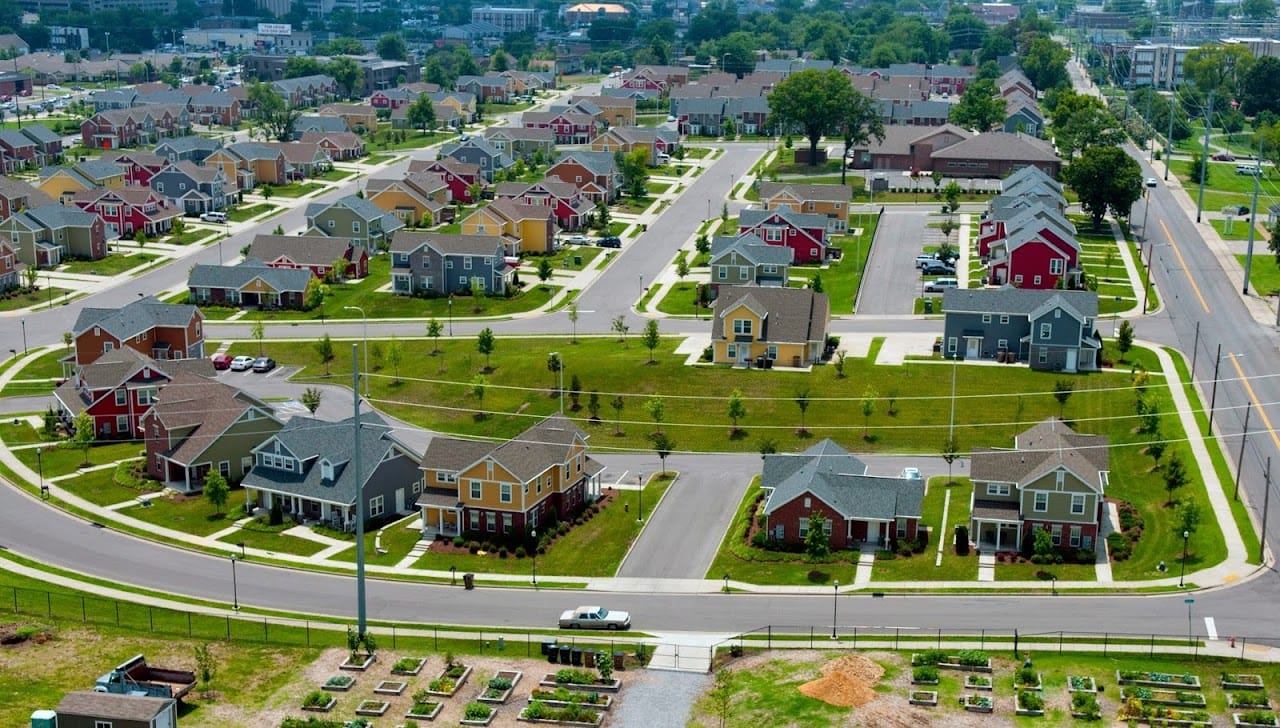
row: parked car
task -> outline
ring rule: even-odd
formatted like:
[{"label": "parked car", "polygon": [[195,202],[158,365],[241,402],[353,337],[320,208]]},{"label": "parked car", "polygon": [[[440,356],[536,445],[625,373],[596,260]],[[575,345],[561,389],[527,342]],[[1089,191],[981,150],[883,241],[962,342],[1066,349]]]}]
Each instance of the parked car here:
[{"label": "parked car", "polygon": [[922,479],[922,477],[919,469],[915,467],[907,467],[902,469],[901,474],[901,478],[918,480]]},{"label": "parked car", "polygon": [[1230,153],[1225,151],[1221,151],[1211,155],[1211,160],[1220,161],[1232,162],[1237,159]]},{"label": "parked car", "polygon": [[942,292],[949,288],[958,288],[957,278],[943,277],[928,282],[925,287],[925,292]]},{"label": "parked car", "polygon": [[940,260],[929,260],[922,263],[920,267],[923,275],[930,275],[953,274],[957,271],[954,266]]},{"label": "parked car", "polygon": [[628,629],[631,625],[630,613],[614,610],[610,610],[597,606],[583,606],[562,613],[559,620],[559,626],[563,629],[607,629],[611,630]]},{"label": "parked car", "polygon": [[1157,185],[1157,181],[1155,177],[1148,177],[1145,181],[1145,186],[1149,188],[1155,188]]},{"label": "parked car", "polygon": [[211,211],[209,212],[205,212],[200,215],[200,219],[205,222],[226,223],[228,220],[227,214],[223,212]]},{"label": "parked car", "polygon": [[560,238],[562,244],[584,245],[588,245],[591,243],[591,239],[585,235],[577,234],[572,235],[567,235]]},{"label": "parked car", "polygon": [[264,373],[270,371],[276,367],[276,363],[272,358],[266,357],[259,357],[252,362],[252,370],[257,373]]},{"label": "parked car", "polygon": [[225,370],[229,368],[232,362],[232,358],[228,355],[223,353],[217,353],[212,356],[211,360],[215,370]]},{"label": "parked car", "polygon": [[253,365],[255,360],[254,357],[241,355],[234,358],[231,362],[229,367],[231,371],[245,371],[250,369]]},{"label": "parked car", "polygon": [[602,237],[596,242],[599,247],[613,248],[620,249],[622,245],[620,238],[615,236]]}]

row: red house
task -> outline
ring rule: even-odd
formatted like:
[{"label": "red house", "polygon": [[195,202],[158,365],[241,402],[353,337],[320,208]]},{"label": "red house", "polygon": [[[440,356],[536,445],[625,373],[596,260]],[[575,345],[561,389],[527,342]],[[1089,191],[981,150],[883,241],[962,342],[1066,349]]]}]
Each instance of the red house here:
[{"label": "red house", "polygon": [[555,111],[537,112],[525,112],[521,118],[521,125],[526,128],[552,128],[556,144],[587,144],[596,135],[598,125],[596,120],[592,115],[577,109],[567,108]]},{"label": "red house", "polygon": [[1064,279],[1064,287],[1078,288],[1082,273],[1079,266],[1079,247],[1073,236],[1052,225],[1047,225],[1031,220],[990,245],[988,264],[988,282],[994,285],[1011,284],[1018,288],[1047,290],[1057,288],[1060,279]]},{"label": "red house", "polygon": [[554,177],[573,185],[579,189],[584,199],[588,200],[593,204],[602,200],[609,204],[618,196],[622,181],[622,177],[613,154],[605,152],[585,151],[575,151],[565,154],[545,172],[548,179]]},{"label": "red house", "polygon": [[151,236],[165,234],[172,229],[173,220],[182,215],[182,210],[167,198],[146,187],[128,186],[121,188],[91,189],[76,192],[71,199],[76,206],[99,217],[103,221],[108,238],[131,237],[139,233]]},{"label": "red house", "polygon": [[563,230],[577,230],[586,224],[594,208],[593,203],[583,197],[582,192],[579,188],[558,178],[550,178],[531,184],[516,182],[505,182],[498,185],[495,190],[495,199],[513,199],[525,204],[550,207],[558,226]]},{"label": "red house", "polygon": [[171,360],[204,357],[202,321],[204,317],[195,305],[162,303],[153,297],[143,297],[119,308],[82,308],[73,327],[75,353],[73,362],[79,366],[89,365],[104,354],[120,348],[129,348],[158,360]]},{"label": "red house", "polygon": [[[761,484],[766,496],[764,511],[768,538],[778,543],[803,544],[811,528],[823,528],[833,549],[855,548],[864,543],[871,543],[883,548],[893,548],[897,540],[918,538],[925,486],[923,479],[870,476],[864,463],[828,438],[799,454],[770,454],[765,456]],[[815,515],[820,516],[821,523],[815,522]]]},{"label": "red house", "polygon": [[340,259],[347,263],[340,277],[348,279],[364,278],[368,275],[369,261],[368,250],[363,246],[353,245],[349,238],[322,236],[259,235],[254,237],[245,258],[255,258],[274,268],[308,268],[318,278],[323,279],[331,274],[336,261]]},{"label": "red house", "polygon": [[820,263],[828,257],[829,251],[827,240],[827,219],[825,215],[793,212],[785,207],[772,210],[745,209],[740,212],[738,234],[754,233],[768,244],[785,246],[792,249],[794,262],[798,264]]},{"label": "red house", "polygon": [[87,412],[93,417],[95,433],[99,439],[129,439],[137,436],[142,417],[157,399],[159,390],[179,372],[209,377],[215,374],[212,364],[207,358],[159,362],[130,348],[111,350],[97,358],[93,363],[76,367],[74,375],[53,391],[59,407],[59,417],[69,426],[80,413]]},{"label": "red house", "polygon": [[114,162],[125,169],[125,184],[146,187],[150,186],[151,179],[169,164],[168,160],[151,152],[131,150],[124,152],[105,152],[102,159]]},{"label": "red house", "polygon": [[462,162],[448,157],[437,160],[411,160],[407,173],[433,172],[441,175],[449,189],[451,199],[467,204],[476,202],[471,193],[472,186],[478,184],[482,187],[487,185],[481,169],[478,165]]}]

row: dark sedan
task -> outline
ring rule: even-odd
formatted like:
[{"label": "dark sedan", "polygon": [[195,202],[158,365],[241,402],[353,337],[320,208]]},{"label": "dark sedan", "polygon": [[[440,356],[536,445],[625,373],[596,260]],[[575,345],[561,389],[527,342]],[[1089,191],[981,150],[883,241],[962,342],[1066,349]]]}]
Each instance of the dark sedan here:
[{"label": "dark sedan", "polygon": [[261,373],[269,372],[276,367],[276,363],[272,358],[266,357],[260,357],[255,359],[252,365],[252,369],[254,372]]}]

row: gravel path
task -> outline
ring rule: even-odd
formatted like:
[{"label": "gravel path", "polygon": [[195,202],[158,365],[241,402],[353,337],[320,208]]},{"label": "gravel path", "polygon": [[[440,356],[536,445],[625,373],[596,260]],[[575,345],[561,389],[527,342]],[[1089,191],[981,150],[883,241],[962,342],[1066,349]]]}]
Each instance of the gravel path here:
[{"label": "gravel path", "polygon": [[610,712],[614,714],[609,721],[612,728],[683,728],[689,719],[693,704],[697,698],[710,684],[711,676],[706,674],[652,670],[626,671],[623,677],[625,686],[620,704]]}]

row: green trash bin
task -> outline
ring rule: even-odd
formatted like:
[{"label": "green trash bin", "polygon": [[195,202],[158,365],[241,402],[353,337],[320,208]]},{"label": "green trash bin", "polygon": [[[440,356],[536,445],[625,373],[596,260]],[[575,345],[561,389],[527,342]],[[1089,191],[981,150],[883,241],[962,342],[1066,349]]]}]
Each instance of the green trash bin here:
[{"label": "green trash bin", "polygon": [[923,303],[923,308],[925,313],[933,313],[933,298],[926,298]]}]

